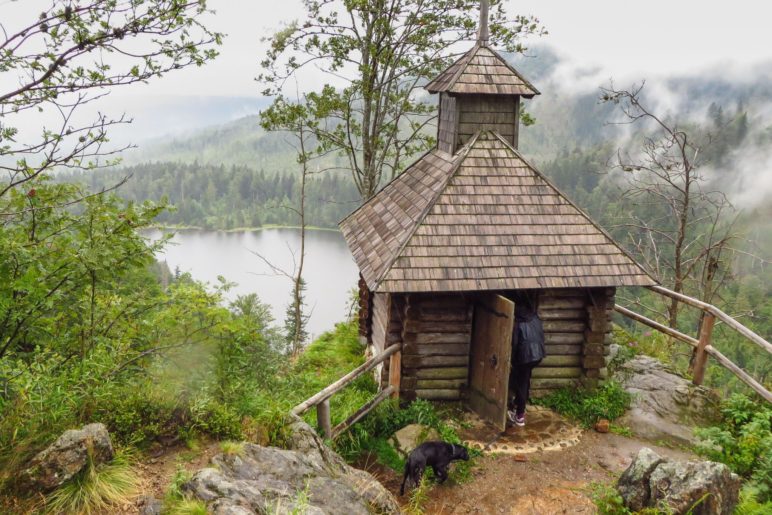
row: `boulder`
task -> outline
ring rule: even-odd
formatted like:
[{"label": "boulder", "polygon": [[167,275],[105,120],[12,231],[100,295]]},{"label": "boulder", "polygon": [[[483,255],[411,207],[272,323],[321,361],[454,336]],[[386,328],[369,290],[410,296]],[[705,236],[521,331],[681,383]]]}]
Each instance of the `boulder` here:
[{"label": "boulder", "polygon": [[371,513],[398,514],[400,509],[393,496],[370,474],[347,465],[343,459],[326,446],[310,426],[298,419],[292,425],[289,449],[282,449],[245,443],[242,452],[235,454],[218,454],[211,459],[211,467],[200,470],[182,488],[207,504],[210,511],[217,515],[236,515],[274,513],[334,514],[338,513],[365,514]]},{"label": "boulder", "polygon": [[89,455],[93,464],[97,465],[111,460],[115,454],[109,434],[105,426],[100,423],[85,425],[80,429],[66,431],[52,444],[33,458],[25,470],[21,474],[20,483],[24,488],[46,492],[54,489],[73,477],[85,468],[89,462]]},{"label": "boulder", "polygon": [[410,424],[397,431],[390,439],[391,445],[400,453],[405,456],[416,447],[425,441],[434,440],[439,440],[440,437],[436,430],[430,427],[419,424]]},{"label": "boulder", "polygon": [[629,427],[636,436],[652,440],[667,440],[680,445],[689,445],[696,442],[693,432],[693,427],[707,425],[714,421],[718,410],[719,398],[710,390],[701,386],[696,386],[656,359],[646,356],[637,356],[619,366],[614,376],[633,397],[631,408],[617,423]]},{"label": "boulder", "polygon": [[635,512],[648,508],[656,508],[672,514],[715,515],[731,514],[738,501],[741,479],[725,465],[713,462],[676,461],[661,457],[649,448],[642,448],[631,464],[618,481],[617,488],[627,507]]}]

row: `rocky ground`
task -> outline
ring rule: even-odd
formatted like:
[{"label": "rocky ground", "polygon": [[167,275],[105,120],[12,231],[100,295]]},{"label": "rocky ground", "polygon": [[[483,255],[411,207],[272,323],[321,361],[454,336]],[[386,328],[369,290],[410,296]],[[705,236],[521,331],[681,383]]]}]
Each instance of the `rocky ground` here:
[{"label": "rocky ground", "polygon": [[[522,514],[595,513],[595,507],[588,494],[591,482],[613,482],[629,465],[642,447],[650,447],[661,455],[681,459],[694,459],[693,455],[681,450],[653,445],[645,441],[609,433],[603,434],[585,430],[581,435],[577,444],[556,450],[543,450],[521,455],[494,453],[478,458],[470,480],[462,484],[449,483],[431,488],[425,508],[426,514]],[[369,469],[405,506],[408,502],[407,495],[403,498],[398,497],[400,476],[389,470],[364,461],[359,465]]]}]

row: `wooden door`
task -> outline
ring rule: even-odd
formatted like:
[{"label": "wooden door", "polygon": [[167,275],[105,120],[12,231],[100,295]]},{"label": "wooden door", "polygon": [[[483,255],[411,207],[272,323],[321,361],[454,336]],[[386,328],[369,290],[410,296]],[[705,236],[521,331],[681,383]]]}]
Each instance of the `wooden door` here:
[{"label": "wooden door", "polygon": [[515,304],[507,298],[494,294],[488,294],[480,297],[475,305],[474,316],[474,324],[471,347],[470,380],[470,392],[469,401],[470,407],[484,419],[502,431],[506,430],[506,423],[509,377],[511,365],[512,339]]}]

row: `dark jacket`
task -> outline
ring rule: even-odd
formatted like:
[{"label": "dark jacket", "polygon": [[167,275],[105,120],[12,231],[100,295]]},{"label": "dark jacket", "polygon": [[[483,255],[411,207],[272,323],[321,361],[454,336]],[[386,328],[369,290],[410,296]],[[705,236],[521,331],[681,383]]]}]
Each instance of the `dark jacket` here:
[{"label": "dark jacket", "polygon": [[536,313],[532,311],[527,311],[516,315],[516,328],[514,333],[513,363],[518,364],[527,364],[541,361],[546,355],[544,344],[544,333],[542,323]]}]

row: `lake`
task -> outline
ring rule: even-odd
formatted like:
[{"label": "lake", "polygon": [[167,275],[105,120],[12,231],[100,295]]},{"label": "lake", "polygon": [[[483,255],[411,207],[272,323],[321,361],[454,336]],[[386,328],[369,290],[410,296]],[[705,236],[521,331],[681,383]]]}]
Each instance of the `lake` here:
[{"label": "lake", "polygon": [[[296,229],[277,229],[255,231],[233,232],[190,230],[168,231],[154,230],[146,232],[146,236],[153,240],[159,239],[164,232],[175,232],[173,239],[164,251],[157,255],[158,261],[165,261],[173,272],[177,267],[184,272],[190,272],[195,279],[215,284],[219,275],[238,284],[226,294],[226,299],[231,300],[240,294],[256,293],[262,301],[270,305],[277,325],[282,326],[286,308],[291,298],[292,282],[286,277],[274,273],[271,268],[253,253],[259,253],[273,264],[292,273],[293,267],[293,254],[297,255],[300,244],[300,232]],[[303,274],[307,285],[305,296],[307,309],[311,314],[307,328],[311,336],[317,336],[345,318],[350,298],[350,290],[356,286],[359,273],[341,233],[334,231],[308,230],[306,234],[306,256]]]}]

